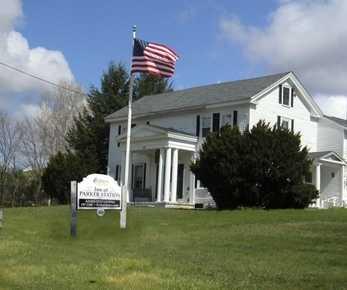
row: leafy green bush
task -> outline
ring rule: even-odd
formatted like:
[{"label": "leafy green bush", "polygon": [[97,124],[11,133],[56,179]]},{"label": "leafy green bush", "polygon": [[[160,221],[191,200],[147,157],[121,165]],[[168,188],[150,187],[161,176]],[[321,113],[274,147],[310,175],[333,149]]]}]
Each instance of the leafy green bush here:
[{"label": "leafy green bush", "polygon": [[304,177],[310,173],[311,161],[308,157],[307,147],[301,147],[300,134],[295,134],[286,129],[272,127],[262,121],[248,131],[241,133],[237,127],[224,126],[220,132],[208,135],[205,142],[202,146],[198,160],[190,167],[197,177],[208,189],[220,209],[235,208],[240,206],[272,208],[301,208],[307,206],[316,196],[311,186],[307,186],[303,184]]}]

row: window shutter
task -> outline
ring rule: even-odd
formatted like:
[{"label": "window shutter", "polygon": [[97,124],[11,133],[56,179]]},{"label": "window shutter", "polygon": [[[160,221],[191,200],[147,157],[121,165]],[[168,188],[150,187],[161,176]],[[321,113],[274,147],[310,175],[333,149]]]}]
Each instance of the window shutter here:
[{"label": "window shutter", "polygon": [[233,113],[233,126],[237,126],[238,124],[238,111],[235,110]]},{"label": "window shutter", "polygon": [[132,163],[131,168],[131,182],[129,183],[130,185],[130,189],[133,189],[134,187],[134,166]]},{"label": "window shutter", "polygon": [[291,107],[295,106],[294,105],[294,100],[295,90],[293,87],[291,90]]},{"label": "window shutter", "polygon": [[118,135],[121,135],[121,125],[118,125]]},{"label": "window shutter", "polygon": [[295,133],[294,132],[294,119],[292,119],[291,122],[291,132]]},{"label": "window shutter", "polygon": [[212,126],[213,132],[218,132],[220,127],[220,113],[213,113],[213,122]]},{"label": "window shutter", "polygon": [[117,182],[119,178],[119,165],[116,165],[115,179]]},{"label": "window shutter", "polygon": [[278,129],[281,128],[281,118],[279,115],[277,118],[277,127]]},{"label": "window shutter", "polygon": [[279,103],[282,104],[282,85],[279,85]]},{"label": "window shutter", "polygon": [[200,133],[200,115],[197,115],[196,118],[196,136],[199,137]]}]

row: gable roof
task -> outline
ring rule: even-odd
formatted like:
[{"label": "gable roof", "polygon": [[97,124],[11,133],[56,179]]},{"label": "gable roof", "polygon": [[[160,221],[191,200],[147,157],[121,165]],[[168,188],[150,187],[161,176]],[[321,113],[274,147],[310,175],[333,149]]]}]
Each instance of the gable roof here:
[{"label": "gable roof", "polygon": [[325,117],[338,124],[342,126],[347,128],[347,120],[342,119],[335,117],[325,115]]},{"label": "gable roof", "polygon": [[[132,108],[134,116],[173,110],[187,109],[191,108],[192,109],[202,107],[208,105],[233,101],[246,101],[252,99],[250,98],[289,74],[288,72],[243,80],[234,81],[197,87],[154,95],[145,96],[132,104]],[[113,119],[119,119],[127,117],[128,107],[125,107],[104,118],[107,122]]]},{"label": "gable roof", "polygon": [[318,152],[310,152],[308,153],[309,157],[314,160],[318,160],[327,161],[330,156],[330,159],[336,162],[338,162],[345,163],[344,159],[338,154],[336,152],[332,151],[320,151]]},{"label": "gable roof", "polygon": [[318,152],[309,152],[308,155],[313,159],[319,159],[323,157],[324,156],[328,155],[328,154],[333,152],[331,151],[320,151]]}]

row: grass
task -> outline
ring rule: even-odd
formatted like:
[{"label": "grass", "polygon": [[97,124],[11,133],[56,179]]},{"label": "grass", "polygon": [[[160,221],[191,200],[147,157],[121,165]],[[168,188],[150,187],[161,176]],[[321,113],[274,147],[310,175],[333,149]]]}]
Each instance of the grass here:
[{"label": "grass", "polygon": [[69,235],[69,207],[60,206],[49,208],[24,208],[6,209],[4,228],[0,230],[0,289],[200,289],[347,289],[347,210],[342,209],[320,210],[278,210],[274,211],[252,210],[230,211],[206,211],[172,210],[156,208],[130,208],[128,212],[128,229],[124,231],[119,230],[119,212],[107,212],[104,217],[97,217],[95,212],[80,212],[78,218],[78,238],[72,239]]}]

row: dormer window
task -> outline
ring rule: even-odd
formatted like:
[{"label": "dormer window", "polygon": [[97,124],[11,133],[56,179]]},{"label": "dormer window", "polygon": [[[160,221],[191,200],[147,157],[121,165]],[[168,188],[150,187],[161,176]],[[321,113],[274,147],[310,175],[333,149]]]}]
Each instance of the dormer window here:
[{"label": "dormer window", "polygon": [[282,99],[282,104],[286,106],[290,106],[290,88],[289,88],[285,86],[283,86],[282,89],[283,98]]}]

